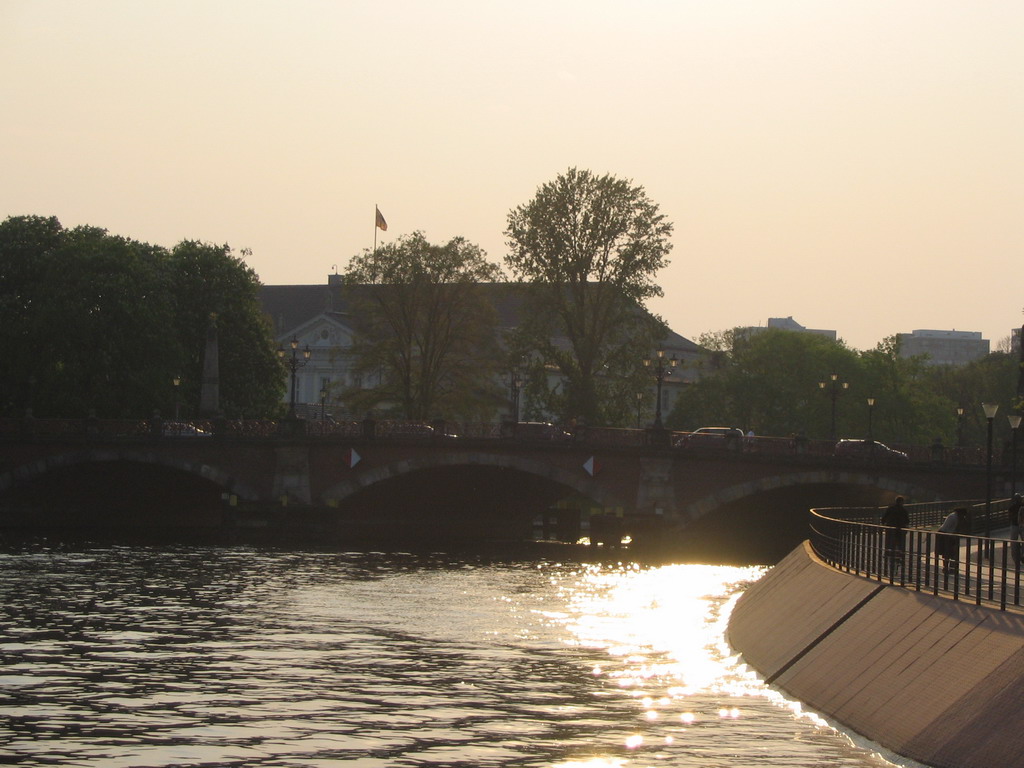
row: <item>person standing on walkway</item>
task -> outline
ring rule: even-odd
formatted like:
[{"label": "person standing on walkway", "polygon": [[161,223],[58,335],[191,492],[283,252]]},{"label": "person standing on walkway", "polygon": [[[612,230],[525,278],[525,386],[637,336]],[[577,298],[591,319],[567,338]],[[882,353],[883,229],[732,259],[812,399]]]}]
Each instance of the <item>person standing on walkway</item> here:
[{"label": "person standing on walkway", "polygon": [[959,558],[959,538],[957,534],[966,534],[970,532],[970,523],[967,508],[957,508],[948,515],[939,528],[936,540],[936,553],[943,558],[943,573],[947,575],[951,563],[956,569]]},{"label": "person standing on walkway", "polygon": [[902,567],[905,548],[905,530],[909,524],[909,515],[904,504],[903,496],[897,496],[892,504],[886,509],[881,518],[881,524],[886,527],[884,538],[885,553],[890,569],[890,573],[894,573],[897,567]]}]

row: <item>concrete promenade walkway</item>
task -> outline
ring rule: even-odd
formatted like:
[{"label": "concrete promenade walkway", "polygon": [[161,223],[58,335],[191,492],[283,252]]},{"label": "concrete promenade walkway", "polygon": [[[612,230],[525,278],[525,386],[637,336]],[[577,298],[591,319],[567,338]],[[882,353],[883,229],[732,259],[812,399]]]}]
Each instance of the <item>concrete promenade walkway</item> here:
[{"label": "concrete promenade walkway", "polygon": [[1024,765],[1024,611],[974,604],[840,572],[820,561],[805,542],[741,596],[731,616],[727,634],[729,642],[766,680],[809,706],[899,754],[938,768],[988,768]]}]

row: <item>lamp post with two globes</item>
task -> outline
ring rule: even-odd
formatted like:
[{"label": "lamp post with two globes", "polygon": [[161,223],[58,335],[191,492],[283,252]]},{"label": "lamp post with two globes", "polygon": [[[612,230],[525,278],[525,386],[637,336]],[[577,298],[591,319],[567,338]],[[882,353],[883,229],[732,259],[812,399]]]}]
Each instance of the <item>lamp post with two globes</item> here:
[{"label": "lamp post with two globes", "polygon": [[290,404],[288,418],[292,420],[296,419],[296,413],[295,409],[296,401],[296,372],[307,364],[311,356],[311,351],[307,343],[302,352],[300,361],[298,350],[299,341],[294,335],[289,343],[291,348],[291,353],[290,357],[286,357],[286,351],[282,348],[278,348],[277,352],[278,356],[282,361],[290,372],[290,381],[291,385]]},{"label": "lamp post with two globes", "polygon": [[666,360],[664,356],[664,350],[658,349],[654,359],[645,358],[643,362],[644,366],[653,369],[653,373],[657,383],[657,394],[655,416],[653,427],[657,430],[663,430],[662,415],[662,388],[664,380],[672,374],[672,370],[677,366],[678,361],[674,354],[670,359]]},{"label": "lamp post with two globes", "polygon": [[837,398],[841,392],[847,390],[849,386],[848,382],[839,382],[839,374],[833,372],[829,378],[830,384],[825,381],[820,381],[818,385],[821,390],[828,393],[831,399],[831,426],[830,435],[832,440],[835,441],[837,437],[836,423],[837,407]]}]

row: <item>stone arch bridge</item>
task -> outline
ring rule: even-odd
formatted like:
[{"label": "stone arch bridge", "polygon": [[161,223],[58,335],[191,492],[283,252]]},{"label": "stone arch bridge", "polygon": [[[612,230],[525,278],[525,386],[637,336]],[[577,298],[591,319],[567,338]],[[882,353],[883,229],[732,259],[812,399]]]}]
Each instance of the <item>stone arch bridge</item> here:
[{"label": "stone arch bridge", "polygon": [[[212,529],[237,524],[285,534],[293,527],[330,535],[340,524],[351,533],[367,533],[379,527],[420,537],[456,522],[472,535],[519,538],[531,533],[539,515],[552,514],[551,531],[566,525],[569,533],[601,520],[631,521],[627,526],[679,533],[705,526],[727,511],[739,512],[740,527],[759,529],[758,518],[767,508],[787,508],[803,532],[808,507],[885,503],[897,494],[918,502],[984,497],[988,477],[984,466],[949,462],[933,455],[902,463],[842,462],[815,447],[768,439],[735,446],[673,447],[670,435],[636,430],[592,431],[585,437],[550,440],[492,436],[450,438],[438,433],[380,435],[355,430],[345,434],[254,434],[239,431],[169,436],[155,428],[126,433],[95,426],[91,429],[6,433],[0,440],[0,526],[73,525],[83,517],[125,527],[178,523]],[[1007,473],[1000,468],[993,477],[996,495],[1005,489]]]}]

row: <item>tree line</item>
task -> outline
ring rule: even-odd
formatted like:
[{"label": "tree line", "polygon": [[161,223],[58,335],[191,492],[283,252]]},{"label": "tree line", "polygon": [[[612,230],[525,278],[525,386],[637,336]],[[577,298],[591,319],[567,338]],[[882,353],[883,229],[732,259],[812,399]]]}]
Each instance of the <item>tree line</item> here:
[{"label": "tree line", "polygon": [[[640,185],[572,168],[538,190],[534,199],[508,213],[506,266],[516,283],[476,245],[461,238],[433,245],[419,231],[352,258],[344,276],[357,340],[350,354],[357,380],[373,383],[330,394],[356,413],[371,411],[412,419],[443,417],[490,419],[508,408],[503,374],[514,369],[522,387],[525,418],[556,415],[589,424],[623,423],[647,379],[637,366],[637,351],[650,349],[668,330],[660,320],[643,309],[643,301],[662,292],[653,277],[667,263],[672,227]],[[229,247],[184,241],[169,250],[85,226],[65,229],[55,217],[19,216],[0,223],[0,332],[11,373],[0,382],[0,408],[6,416],[31,411],[40,417],[148,417],[155,409],[169,415],[179,403],[198,404],[207,327],[215,317],[220,341],[220,406],[228,418],[278,416],[285,380],[258,298],[259,279]],[[481,287],[505,286],[523,321],[499,338],[494,294]]]},{"label": "tree line", "polygon": [[834,397],[837,438],[873,438],[882,442],[913,444],[980,445],[987,439],[987,423],[981,403],[998,403],[1001,408],[993,425],[997,441],[1011,438],[1006,415],[1020,412],[1021,361],[1018,355],[999,351],[963,366],[933,366],[923,357],[901,357],[898,336],[888,337],[871,350],[857,351],[838,341],[816,334],[773,329],[735,329],[703,335],[698,341],[704,351],[700,379],[681,393],[667,421],[674,429],[689,429],[708,424],[735,426],[760,434],[778,436],[802,435],[815,440],[831,437]]},{"label": "tree line", "polygon": [[[663,295],[655,277],[668,263],[673,227],[639,184],[571,167],[507,214],[505,265],[494,264],[480,247],[460,237],[435,245],[418,231],[352,257],[343,277],[356,338],[349,360],[359,385],[329,393],[352,413],[374,412],[409,419],[489,420],[508,413],[512,391],[520,395],[519,417],[606,426],[630,426],[654,386],[643,360],[669,336],[665,322],[644,307],[649,298]],[[258,299],[259,279],[229,247],[186,240],[168,249],[116,236],[94,227],[63,228],[55,217],[22,216],[0,223],[0,331],[9,375],[0,380],[0,407],[6,416],[31,408],[38,416],[147,417],[156,409],[170,414],[177,403],[198,404],[206,330],[214,317],[219,331],[221,408],[227,417],[279,417],[286,379]],[[833,375],[849,386],[836,394],[837,433],[900,442],[975,440],[986,423],[978,417],[983,399],[1013,405],[1020,376],[1020,362],[1001,352],[962,368],[929,367],[921,360],[901,358],[895,337],[864,353],[818,335],[769,330],[749,335],[737,329],[708,334],[698,339],[704,350],[700,380],[685,388],[665,424],[680,430],[715,424],[736,425],[762,434],[828,436],[832,392],[817,385]],[[516,327],[498,321],[501,312],[515,314]]]},{"label": "tree line", "polygon": [[193,417],[199,402],[206,337],[212,319],[219,333],[220,407],[228,417],[273,415],[278,410],[285,384],[268,325],[259,306],[257,275],[228,247],[184,240],[170,250],[122,237],[89,225],[65,229],[55,217],[17,216],[0,223],[0,346],[4,351],[6,374],[0,378],[0,412],[9,417],[30,411],[40,417],[148,418],[156,409],[167,418],[180,406]]}]

